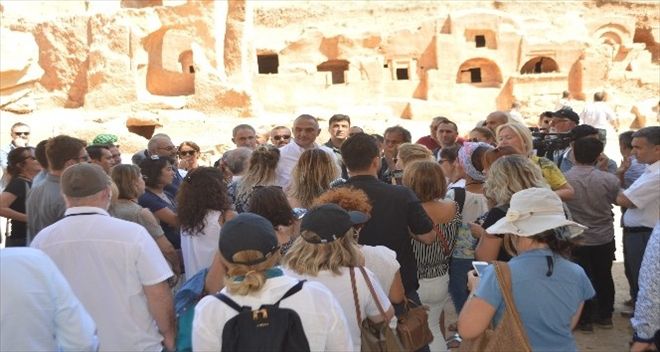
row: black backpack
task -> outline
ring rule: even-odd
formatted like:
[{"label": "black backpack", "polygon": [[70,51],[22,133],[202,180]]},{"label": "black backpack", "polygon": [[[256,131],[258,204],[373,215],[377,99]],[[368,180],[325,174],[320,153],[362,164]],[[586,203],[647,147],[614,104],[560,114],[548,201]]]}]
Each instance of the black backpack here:
[{"label": "black backpack", "polygon": [[305,335],[302,323],[299,316],[294,310],[279,307],[280,302],[290,296],[300,291],[305,280],[302,280],[288,290],[281,299],[271,305],[263,305],[255,310],[248,306],[240,306],[224,294],[220,293],[214,296],[238,312],[239,314],[228,320],[223,328],[222,337],[222,351],[310,351],[309,343]]}]

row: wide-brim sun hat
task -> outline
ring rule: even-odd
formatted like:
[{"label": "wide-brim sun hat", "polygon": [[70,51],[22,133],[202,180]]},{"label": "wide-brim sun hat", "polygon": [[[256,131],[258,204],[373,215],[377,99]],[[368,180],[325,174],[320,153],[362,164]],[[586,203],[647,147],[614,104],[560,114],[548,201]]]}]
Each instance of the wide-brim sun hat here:
[{"label": "wide-brim sun hat", "polygon": [[545,188],[530,188],[515,193],[512,197],[510,202],[510,206],[505,216],[494,224],[486,229],[486,232],[490,234],[511,234],[522,237],[530,237],[552,229],[561,229],[561,239],[569,239],[580,235],[587,227],[567,219],[560,199],[552,190]]}]

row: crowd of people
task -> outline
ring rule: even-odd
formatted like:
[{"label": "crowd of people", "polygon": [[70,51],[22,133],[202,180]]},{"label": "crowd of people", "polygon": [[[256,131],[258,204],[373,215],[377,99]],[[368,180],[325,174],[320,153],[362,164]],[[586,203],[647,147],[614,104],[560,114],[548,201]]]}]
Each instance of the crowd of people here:
[{"label": "crowd of people", "polygon": [[[613,327],[614,285],[612,275],[615,247],[614,228],[622,225],[625,273],[628,281],[634,334],[631,351],[656,349],[660,324],[660,251],[660,125],[621,133],[618,141],[624,158],[619,165],[603,153],[608,129],[620,126],[598,103],[579,115],[567,106],[540,114],[536,133],[505,111],[492,112],[471,131],[459,131],[456,123],[445,117],[432,118],[429,134],[414,142],[410,132],[400,125],[386,128],[382,136],[367,134],[346,115],[333,115],[328,122],[329,141],[318,141],[321,130],[318,119],[306,113],[295,118],[291,127],[277,126],[270,131],[268,142],[260,141],[254,127],[243,123],[232,130],[233,149],[226,152],[212,167],[199,165],[200,148],[193,140],[175,144],[167,134],[155,134],[125,165],[117,136],[103,133],[90,142],[62,134],[29,146],[30,126],[19,122],[11,127],[12,142],[2,156],[5,172],[0,200],[0,215],[10,220],[11,230],[0,253],[2,277],[0,350],[33,350],[170,351],[177,350],[213,351],[272,343],[272,349],[360,350],[366,323],[396,330],[399,319],[412,306],[425,305],[433,341],[421,350],[444,351],[481,336],[490,325],[509,324],[507,310],[517,310],[526,342],[534,350],[577,350],[573,329],[588,333]],[[262,309],[273,309],[273,318],[288,319],[292,335],[281,341],[245,337],[247,326],[242,317],[246,309],[261,318]],[[510,278],[502,282],[501,266],[490,265],[477,275],[473,269],[474,261],[501,262]],[[192,291],[187,297],[193,318],[185,325],[179,298]],[[457,321],[446,321],[444,310],[450,300],[459,316]],[[623,219],[613,219],[613,206],[623,207]],[[506,305],[508,289],[515,305]]]}]

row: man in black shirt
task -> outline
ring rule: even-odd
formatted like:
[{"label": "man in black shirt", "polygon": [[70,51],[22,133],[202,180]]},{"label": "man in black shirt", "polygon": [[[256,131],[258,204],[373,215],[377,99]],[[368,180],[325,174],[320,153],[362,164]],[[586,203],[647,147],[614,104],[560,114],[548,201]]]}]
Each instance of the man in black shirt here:
[{"label": "man in black shirt", "polygon": [[435,238],[432,222],[421,205],[420,201],[412,191],[406,187],[384,183],[378,180],[377,175],[381,162],[375,138],[363,133],[349,137],[342,145],[341,150],[345,165],[348,169],[350,177],[345,186],[350,186],[363,190],[368,196],[373,207],[370,220],[363,227],[359,236],[359,243],[370,245],[383,245],[396,252],[397,259],[401,266],[400,271],[406,296],[419,303],[419,299],[416,292],[418,288],[417,271],[416,263],[410,240],[412,234],[415,239],[428,244],[432,243]]}]

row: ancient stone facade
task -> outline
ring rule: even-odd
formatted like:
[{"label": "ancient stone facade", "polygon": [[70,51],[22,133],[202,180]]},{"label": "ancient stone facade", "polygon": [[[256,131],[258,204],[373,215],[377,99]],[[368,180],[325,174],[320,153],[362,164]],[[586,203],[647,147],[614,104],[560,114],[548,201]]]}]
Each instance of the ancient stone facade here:
[{"label": "ancient stone facade", "polygon": [[[102,110],[107,108],[144,109],[194,109],[208,114],[228,113],[240,116],[258,116],[267,112],[290,112],[309,105],[338,111],[348,106],[370,113],[410,118],[428,118],[443,110],[467,114],[509,108],[514,100],[533,95],[558,94],[567,89],[577,99],[584,99],[609,79],[634,79],[657,85],[660,54],[660,27],[653,17],[645,23],[632,11],[592,13],[582,2],[566,2],[551,18],[527,13],[524,7],[534,2],[523,2],[513,11],[509,2],[404,2],[359,2],[344,10],[346,2],[282,2],[154,0],[86,0],[17,2],[0,0],[2,23],[0,106],[11,111],[29,111],[38,105]],[[642,9],[658,9],[656,4],[641,2]],[[386,16],[394,20],[384,25]]]}]

